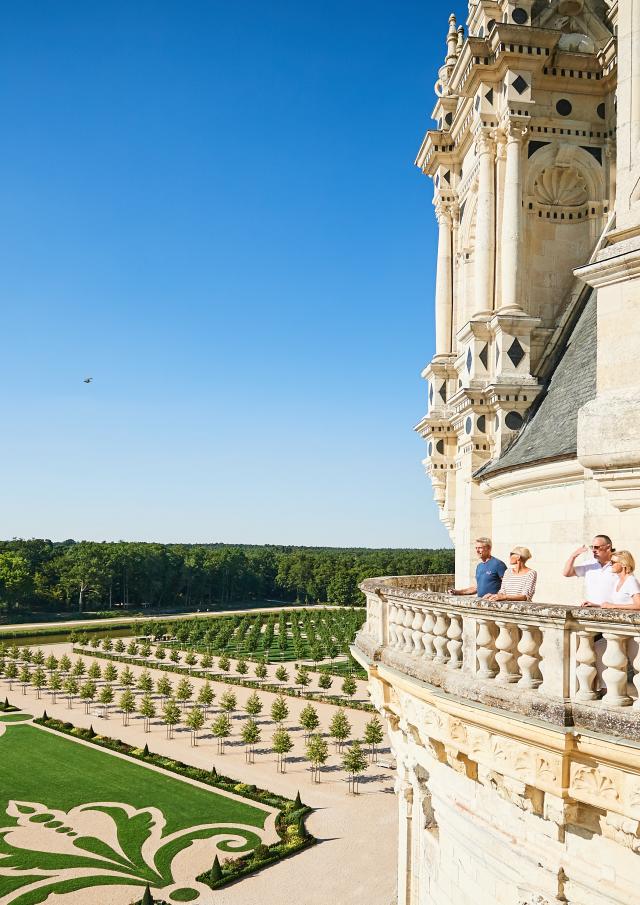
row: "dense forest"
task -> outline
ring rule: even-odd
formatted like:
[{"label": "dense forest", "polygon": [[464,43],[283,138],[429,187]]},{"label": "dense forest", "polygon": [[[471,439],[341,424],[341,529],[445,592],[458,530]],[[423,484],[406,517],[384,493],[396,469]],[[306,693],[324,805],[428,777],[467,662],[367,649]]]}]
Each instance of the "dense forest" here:
[{"label": "dense forest", "polygon": [[355,604],[364,601],[357,583],[368,577],[395,574],[449,573],[453,571],[453,550],[385,549],[357,549],[211,544],[186,545],[130,542],[107,543],[16,539],[0,542],[0,615],[11,616],[26,612],[91,611],[110,610],[115,607],[142,608],[210,608],[242,601],[267,600]]}]

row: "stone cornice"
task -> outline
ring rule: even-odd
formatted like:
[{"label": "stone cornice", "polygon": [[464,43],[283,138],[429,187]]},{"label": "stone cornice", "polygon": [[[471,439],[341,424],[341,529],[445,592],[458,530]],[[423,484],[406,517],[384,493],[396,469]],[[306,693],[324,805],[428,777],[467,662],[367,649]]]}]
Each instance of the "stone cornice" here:
[{"label": "stone cornice", "polygon": [[493,473],[489,477],[480,479],[481,487],[489,498],[493,499],[538,489],[561,486],[583,482],[585,478],[585,469],[574,456],[541,464],[526,466],[516,469],[510,467],[501,472]]}]

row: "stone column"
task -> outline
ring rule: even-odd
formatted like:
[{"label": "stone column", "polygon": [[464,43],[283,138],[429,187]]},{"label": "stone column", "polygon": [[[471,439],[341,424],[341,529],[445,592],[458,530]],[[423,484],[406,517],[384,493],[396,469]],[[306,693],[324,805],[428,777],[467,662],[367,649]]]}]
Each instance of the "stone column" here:
[{"label": "stone column", "polygon": [[481,127],[476,137],[476,154],[479,159],[479,181],[477,203],[475,277],[475,294],[474,317],[490,313],[493,309],[495,268],[495,144],[492,131]]},{"label": "stone column", "polygon": [[511,118],[505,127],[506,145],[506,158],[502,221],[501,264],[502,289],[501,296],[501,309],[517,312],[521,311],[519,300],[519,261],[522,217],[522,145],[526,127],[523,121]]},{"label": "stone column", "polygon": [[412,878],[413,866],[412,862],[413,850],[413,787],[407,777],[407,771],[405,768],[403,777],[398,777],[396,781],[396,792],[398,793],[399,805],[398,886],[397,905],[412,905]]},{"label": "stone column", "polygon": [[439,226],[435,303],[436,323],[436,355],[444,355],[451,352],[452,310],[453,306],[452,289],[452,217],[450,207],[439,202],[436,207],[436,215]]},{"label": "stone column", "polygon": [[[499,132],[496,137],[496,199],[503,199],[504,190],[506,155],[506,142],[503,134]],[[495,268],[494,282],[495,288],[494,293],[494,308],[498,310],[501,306],[502,290],[501,277],[502,269],[502,253],[501,240],[496,243]],[[502,225],[503,213],[501,205],[496,203],[496,219],[495,230],[497,238],[502,236]]]}]

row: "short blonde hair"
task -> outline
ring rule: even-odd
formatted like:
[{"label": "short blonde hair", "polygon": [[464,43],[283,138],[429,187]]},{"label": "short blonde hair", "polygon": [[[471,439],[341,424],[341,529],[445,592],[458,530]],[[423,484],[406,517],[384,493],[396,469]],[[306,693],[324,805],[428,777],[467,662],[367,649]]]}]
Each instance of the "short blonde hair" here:
[{"label": "short blonde hair", "polygon": [[511,554],[515,554],[519,556],[520,560],[525,563],[530,559],[532,554],[529,549],[523,546],[514,546],[512,549]]},{"label": "short blonde hair", "polygon": [[619,561],[629,573],[633,573],[635,568],[635,562],[634,558],[630,552],[625,550],[620,551],[615,551],[612,555],[612,560]]},{"label": "short blonde hair", "polygon": [[488,546],[490,549],[492,546],[492,542],[491,538],[487,537],[480,537],[475,539],[475,544],[480,544],[484,546]]}]

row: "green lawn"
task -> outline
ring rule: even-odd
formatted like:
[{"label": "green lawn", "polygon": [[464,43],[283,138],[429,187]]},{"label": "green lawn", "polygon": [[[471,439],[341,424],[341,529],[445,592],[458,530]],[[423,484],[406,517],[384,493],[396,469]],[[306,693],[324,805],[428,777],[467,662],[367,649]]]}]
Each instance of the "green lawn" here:
[{"label": "green lawn", "polygon": [[[190,878],[173,878],[170,865],[177,854],[196,838],[228,837],[231,832],[241,838],[232,844],[217,839],[219,849],[238,852],[251,850],[262,840],[254,830],[262,830],[269,812],[257,805],[218,794],[121,758],[30,725],[8,724],[0,741],[1,780],[0,801],[0,901],[17,905],[34,905],[45,900],[49,893],[120,882],[161,888]],[[28,889],[36,881],[42,881],[43,871],[51,874],[51,882],[41,889]],[[96,870],[94,875],[78,880],[78,869]],[[28,833],[37,833],[37,841],[25,841]],[[233,830],[221,828],[215,824],[233,824]],[[32,872],[17,877],[18,870]],[[212,842],[212,860],[216,845]]]}]

